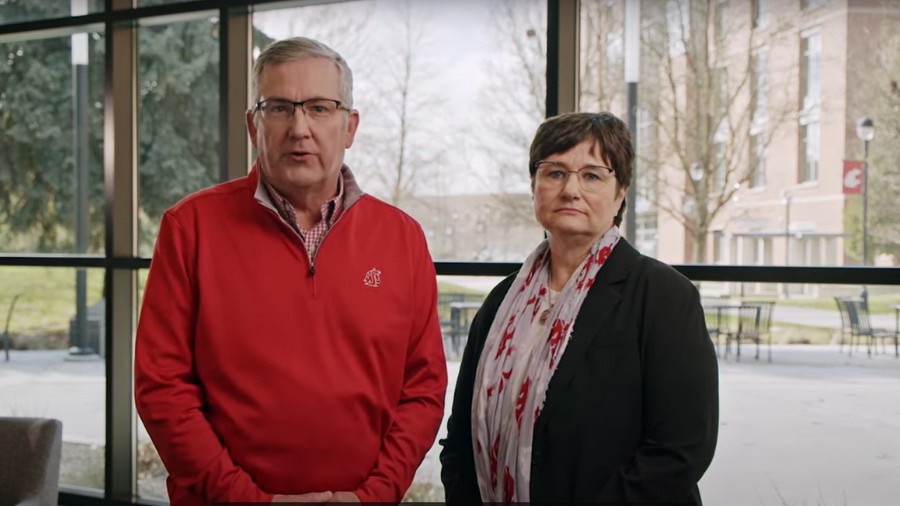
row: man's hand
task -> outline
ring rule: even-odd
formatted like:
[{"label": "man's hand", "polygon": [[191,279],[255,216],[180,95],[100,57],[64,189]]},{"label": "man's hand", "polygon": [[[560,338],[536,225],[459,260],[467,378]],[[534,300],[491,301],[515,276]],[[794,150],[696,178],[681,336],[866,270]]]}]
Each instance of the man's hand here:
[{"label": "man's hand", "polygon": [[356,503],[361,502],[357,495],[353,492],[347,491],[337,491],[339,492],[334,492],[332,498],[328,501],[331,502]]},{"label": "man's hand", "polygon": [[330,491],[292,495],[274,495],[271,503],[323,503],[332,501],[334,494]]}]

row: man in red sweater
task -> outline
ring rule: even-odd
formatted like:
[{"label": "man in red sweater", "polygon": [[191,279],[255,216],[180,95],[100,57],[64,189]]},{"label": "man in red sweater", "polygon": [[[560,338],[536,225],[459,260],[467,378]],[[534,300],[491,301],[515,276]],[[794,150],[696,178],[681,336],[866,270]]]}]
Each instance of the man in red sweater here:
[{"label": "man in red sweater", "polygon": [[135,398],[138,411],[169,473],[167,484],[171,503],[176,506],[208,505],[215,502],[356,501],[399,502],[435,437],[441,420],[447,376],[436,306],[436,276],[421,227],[405,213],[362,192],[342,157],[352,144],[360,116],[352,107],[352,73],[340,55],[317,41],[296,37],[274,43],[259,55],[254,68],[255,105],[246,113],[249,134],[259,156],[249,175],[190,195],[168,210],[162,219],[145,291],[137,334],[135,361]]}]

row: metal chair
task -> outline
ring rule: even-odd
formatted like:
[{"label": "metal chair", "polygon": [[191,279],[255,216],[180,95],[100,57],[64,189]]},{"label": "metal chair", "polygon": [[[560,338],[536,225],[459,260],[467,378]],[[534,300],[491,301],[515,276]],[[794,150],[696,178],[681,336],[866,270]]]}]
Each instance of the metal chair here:
[{"label": "metal chair", "polygon": [[725,302],[717,299],[713,300],[705,300],[701,301],[704,312],[706,326],[709,336],[714,342],[717,356],[721,356],[720,351],[720,337],[727,336],[728,330],[727,322],[723,318],[723,311],[732,307]]},{"label": "metal chair", "polygon": [[848,341],[848,347],[852,356],[852,347],[851,347],[855,332],[853,323],[850,314],[849,305],[850,297],[833,297],[838,307],[841,320],[839,347],[839,353],[842,353],[842,347],[845,341]]},{"label": "metal chair", "polygon": [[760,343],[764,338],[767,342],[768,354],[768,361],[771,362],[771,337],[770,332],[771,318],[775,303],[771,301],[761,301],[757,302],[744,302],[736,310],[736,328],[726,334],[726,343],[725,356],[730,351],[730,341],[734,341],[736,345],[736,360],[740,362],[742,341],[751,341],[756,343],[755,359],[759,359]]},{"label": "metal chair", "polygon": [[61,456],[62,436],[62,424],[59,420],[43,418],[0,417],[0,505],[25,505],[56,506],[58,499],[58,486]]},{"label": "metal chair", "polygon": [[883,339],[881,340],[893,339],[895,347],[895,357],[900,357],[900,347],[898,347],[898,333],[888,329],[872,327],[868,307],[866,303],[858,299],[847,299],[846,302],[852,329],[850,347],[850,354],[852,357],[852,346],[854,338],[861,339],[865,336],[867,347],[867,354],[871,358],[873,345],[876,339]]}]

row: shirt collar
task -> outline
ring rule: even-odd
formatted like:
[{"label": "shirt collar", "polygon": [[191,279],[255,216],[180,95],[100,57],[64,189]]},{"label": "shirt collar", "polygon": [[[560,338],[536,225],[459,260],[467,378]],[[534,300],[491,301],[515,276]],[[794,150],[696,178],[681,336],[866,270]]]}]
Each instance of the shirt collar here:
[{"label": "shirt collar", "polygon": [[[271,185],[260,172],[259,177],[278,214],[293,228],[299,231],[301,227],[296,221],[293,205]],[[325,220],[329,228],[341,211],[344,197],[344,184],[343,177],[338,177],[338,185],[337,194],[322,205],[320,209],[321,220]]]}]

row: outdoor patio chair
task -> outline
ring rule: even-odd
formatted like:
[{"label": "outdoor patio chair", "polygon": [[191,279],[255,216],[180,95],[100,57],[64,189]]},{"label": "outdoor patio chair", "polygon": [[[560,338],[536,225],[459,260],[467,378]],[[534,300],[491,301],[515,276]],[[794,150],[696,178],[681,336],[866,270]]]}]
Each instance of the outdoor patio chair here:
[{"label": "outdoor patio chair", "polygon": [[849,310],[849,305],[850,297],[833,297],[839,310],[841,321],[839,347],[839,353],[842,353],[842,347],[845,342],[848,342],[848,349],[851,349],[850,353],[852,356],[852,350],[851,346],[854,338],[854,327]]},{"label": "outdoor patio chair", "polygon": [[847,299],[848,314],[851,324],[851,329],[850,354],[852,357],[852,345],[855,338],[858,341],[865,337],[867,348],[867,354],[871,358],[873,346],[878,339],[882,340],[882,345],[884,348],[884,341],[891,338],[894,342],[895,350],[895,357],[900,357],[900,349],[898,349],[898,335],[896,331],[880,328],[872,327],[868,307],[868,305],[859,299]]},{"label": "outdoor patio chair", "polygon": [[58,486],[60,466],[62,437],[62,424],[59,420],[43,418],[0,417],[0,505],[15,505],[56,506],[58,501]]},{"label": "outdoor patio chair", "polygon": [[726,334],[726,343],[725,356],[729,353],[731,340],[736,343],[736,360],[740,362],[741,352],[741,343],[746,341],[755,342],[756,346],[755,359],[759,359],[760,342],[765,339],[767,343],[768,353],[768,361],[771,362],[771,337],[770,332],[771,318],[775,303],[771,301],[760,301],[758,302],[743,302],[736,310],[736,319],[735,328]]},{"label": "outdoor patio chair", "polygon": [[729,302],[721,299],[703,299],[701,303],[704,311],[705,321],[710,338],[714,341],[717,356],[720,356],[720,338],[728,333],[728,310],[732,307]]}]

